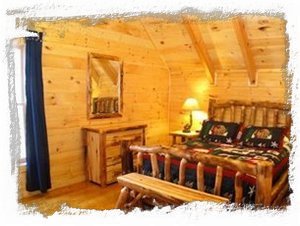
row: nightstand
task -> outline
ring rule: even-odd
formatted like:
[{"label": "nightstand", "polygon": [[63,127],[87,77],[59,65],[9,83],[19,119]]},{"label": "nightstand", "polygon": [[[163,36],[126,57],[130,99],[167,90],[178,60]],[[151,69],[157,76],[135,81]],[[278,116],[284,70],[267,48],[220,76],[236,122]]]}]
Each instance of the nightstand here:
[{"label": "nightstand", "polygon": [[182,132],[182,130],[176,130],[178,131],[173,131],[168,134],[171,136],[172,136],[172,145],[177,143],[177,137],[181,137],[181,142],[183,142],[187,140],[191,140],[196,138],[199,137],[199,132],[193,131],[192,131],[188,133]]}]

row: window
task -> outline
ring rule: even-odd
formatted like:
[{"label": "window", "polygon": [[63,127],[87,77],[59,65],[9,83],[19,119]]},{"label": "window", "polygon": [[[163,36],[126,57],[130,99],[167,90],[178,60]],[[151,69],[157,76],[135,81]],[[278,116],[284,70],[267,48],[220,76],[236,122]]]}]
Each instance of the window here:
[{"label": "window", "polygon": [[26,154],[25,135],[25,125],[26,121],[25,118],[26,108],[25,87],[25,44],[19,40],[18,40],[17,44],[15,44],[13,49],[14,53],[15,75],[15,85],[16,97],[18,116],[19,120],[20,132],[21,139],[20,152],[20,163],[25,163]]}]

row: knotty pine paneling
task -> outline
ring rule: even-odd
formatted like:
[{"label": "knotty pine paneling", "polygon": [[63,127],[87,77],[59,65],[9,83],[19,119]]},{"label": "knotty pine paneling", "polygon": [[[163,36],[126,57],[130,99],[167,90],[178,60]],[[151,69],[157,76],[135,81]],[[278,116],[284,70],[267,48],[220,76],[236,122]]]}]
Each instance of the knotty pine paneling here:
[{"label": "knotty pine paneling", "polygon": [[[42,56],[46,122],[47,126],[50,158],[52,189],[69,185],[86,180],[85,164],[83,146],[81,135],[81,127],[90,125],[91,126],[113,125],[118,124],[122,125],[133,124],[148,124],[146,131],[146,139],[148,144],[168,144],[168,134],[169,128],[168,123],[169,73],[152,43],[144,32],[140,23],[128,22],[128,30],[117,22],[111,22],[114,28],[110,30],[110,23],[98,25],[94,28],[84,24],[69,22],[60,22],[56,23],[40,22],[35,25],[36,29],[44,32],[43,52]],[[97,119],[91,120],[87,119],[86,93],[87,59],[88,52],[92,52],[116,56],[122,59],[124,64],[123,91],[123,117],[108,119]],[[29,195],[24,190],[24,169],[20,177],[20,197]]]},{"label": "knotty pine paneling", "polygon": [[[183,128],[183,125],[189,122],[189,112],[182,112],[182,106],[186,98],[192,97],[197,99],[199,103],[201,111],[207,112],[208,108],[208,100],[210,88],[209,86],[209,82],[204,72],[189,72],[191,71],[186,72],[182,72],[177,74],[171,74],[170,89],[170,130],[179,130]],[[193,125],[192,130],[198,130],[200,127],[200,120],[201,119],[197,118],[197,113],[193,113]]]},{"label": "knotty pine paneling", "polygon": [[210,87],[210,95],[217,98],[222,99],[232,99],[241,100],[262,101],[285,102],[286,100],[285,96],[286,90],[286,86],[284,76],[287,76],[282,72],[262,72],[258,70],[257,77],[257,84],[253,86],[249,86],[246,72],[242,73],[219,73],[217,77],[217,84]]},{"label": "knotty pine paneling", "polygon": [[[268,101],[285,103],[287,100],[286,95],[288,87],[286,87],[285,78],[286,75],[282,72],[274,70],[273,71],[263,70],[259,70],[257,84],[254,86],[248,86],[248,78],[246,72],[238,72],[218,73],[215,85],[209,83],[206,78],[204,72],[193,73],[189,72],[183,72],[176,74],[171,74],[170,109],[170,130],[175,130],[182,129],[184,124],[189,121],[188,113],[184,113],[181,108],[183,103],[186,98],[191,97],[198,99],[202,111],[207,111],[209,98],[211,97],[223,100],[237,100],[260,101]],[[192,129],[198,129],[200,121],[197,118],[197,113],[193,113],[195,118]]]}]

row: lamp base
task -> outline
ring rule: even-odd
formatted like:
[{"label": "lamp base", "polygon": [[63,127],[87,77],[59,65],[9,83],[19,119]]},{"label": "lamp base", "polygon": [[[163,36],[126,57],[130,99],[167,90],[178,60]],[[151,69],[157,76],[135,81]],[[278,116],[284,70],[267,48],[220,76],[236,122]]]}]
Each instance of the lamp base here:
[{"label": "lamp base", "polygon": [[191,124],[187,124],[183,127],[185,128],[181,131],[184,133],[190,133],[191,131]]}]

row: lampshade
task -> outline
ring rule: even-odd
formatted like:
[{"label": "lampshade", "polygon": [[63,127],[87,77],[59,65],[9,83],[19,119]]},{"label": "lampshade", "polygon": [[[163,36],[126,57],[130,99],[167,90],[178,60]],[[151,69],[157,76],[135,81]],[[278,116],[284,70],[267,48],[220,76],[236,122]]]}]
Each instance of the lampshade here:
[{"label": "lampshade", "polygon": [[187,98],[184,103],[182,107],[183,110],[189,111],[198,110],[200,109],[198,101],[194,98]]}]

